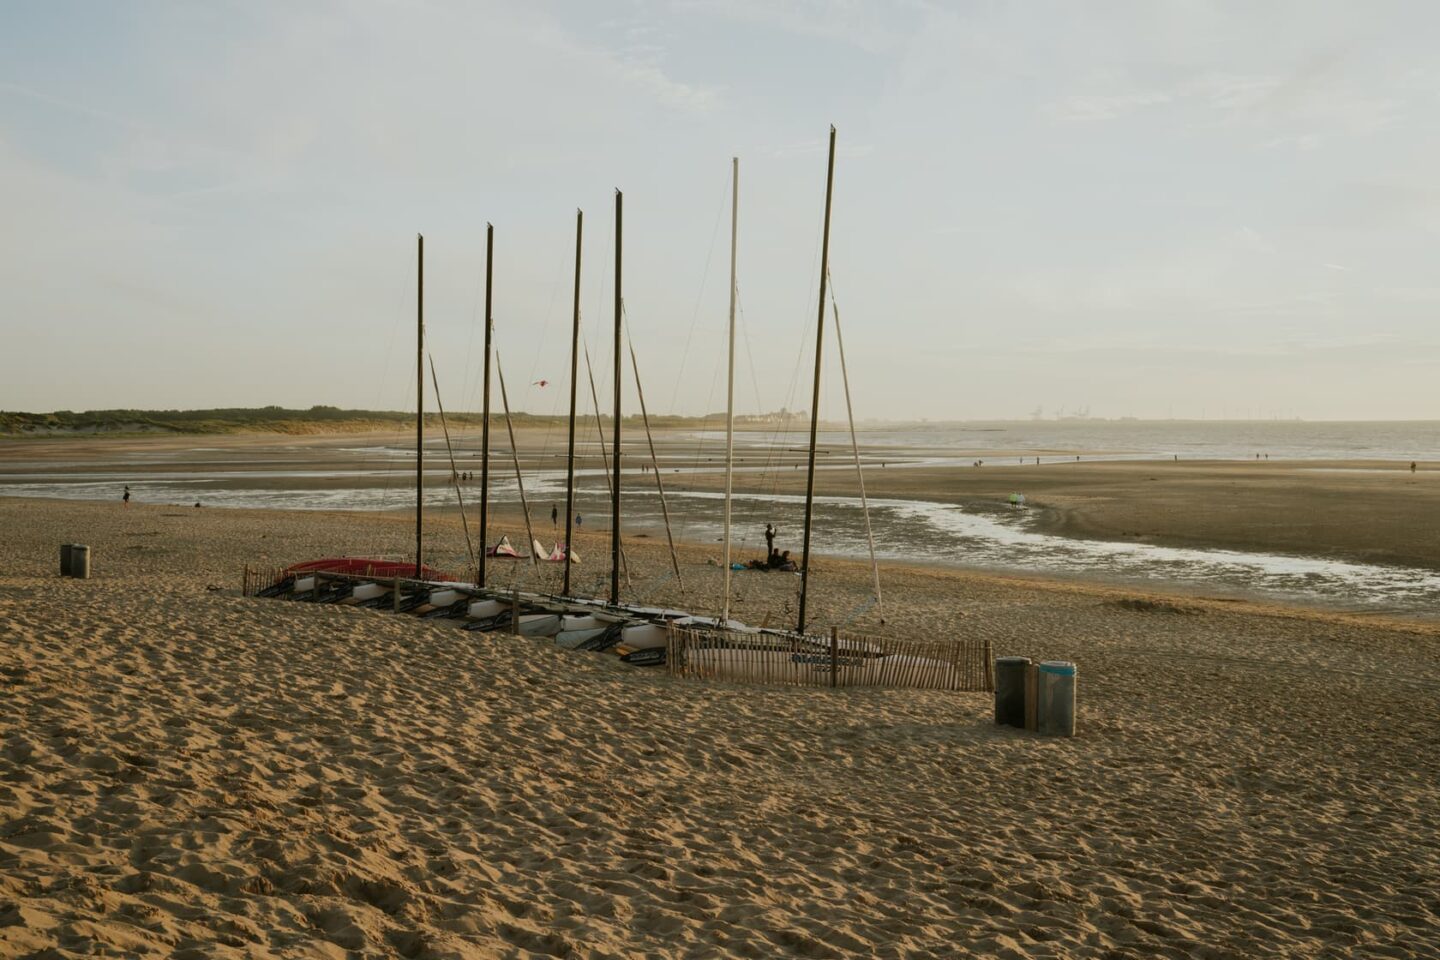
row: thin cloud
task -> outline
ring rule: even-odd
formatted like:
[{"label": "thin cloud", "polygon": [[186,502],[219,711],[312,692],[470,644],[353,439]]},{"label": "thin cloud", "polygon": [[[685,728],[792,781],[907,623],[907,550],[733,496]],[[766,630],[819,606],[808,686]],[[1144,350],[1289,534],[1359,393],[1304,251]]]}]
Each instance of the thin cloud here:
[{"label": "thin cloud", "polygon": [[1169,94],[1158,92],[1136,92],[1132,93],[1109,95],[1084,95],[1067,97],[1046,107],[1048,115],[1061,122],[1081,123],[1113,120],[1129,115],[1145,108],[1170,103],[1172,99]]},{"label": "thin cloud", "polygon": [[[751,26],[783,31],[787,33],[846,44],[872,54],[892,53],[902,48],[908,39],[910,32],[896,23],[895,10],[846,0],[681,0],[675,8],[682,12],[699,12]],[[914,5],[910,8],[921,12],[922,6]]]}]

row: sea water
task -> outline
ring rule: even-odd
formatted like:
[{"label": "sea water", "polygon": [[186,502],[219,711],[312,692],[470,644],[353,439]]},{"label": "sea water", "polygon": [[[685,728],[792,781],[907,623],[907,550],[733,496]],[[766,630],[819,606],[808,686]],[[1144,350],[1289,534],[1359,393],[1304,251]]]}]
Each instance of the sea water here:
[{"label": "sea water", "polygon": [[[1043,532],[1026,510],[989,509],[894,498],[869,501],[878,555],[883,559],[1126,582],[1350,608],[1426,613],[1440,604],[1440,571],[1289,555],[1069,538]],[[913,465],[1015,460],[1131,459],[1234,460],[1440,460],[1440,424],[1432,422],[1312,423],[1285,421],[1197,422],[1081,421],[925,424],[866,429],[861,433],[862,457],[898,470]],[[394,510],[413,505],[413,451],[400,440],[393,444],[354,448],[280,446],[228,460],[204,449],[157,458],[152,451],[122,452],[103,462],[12,462],[0,476],[0,495],[115,500],[126,483],[140,502],[279,509]],[[719,470],[725,444],[722,431],[669,432],[663,466],[678,540],[705,543],[720,537],[720,493],[685,489],[686,474]],[[731,504],[739,551],[763,553],[759,529],[778,519],[797,553],[803,497],[741,494]],[[814,547],[821,554],[868,558],[863,513],[858,498],[817,497]],[[736,433],[736,448],[743,473],[790,470],[803,461],[808,434],[747,431]],[[557,467],[527,473],[524,480],[539,532],[551,533],[542,517],[564,493],[562,440],[546,445],[541,460]],[[662,511],[650,477],[628,468],[622,507],[628,529],[659,532]],[[608,496],[601,470],[578,470],[577,510],[591,518],[587,530],[608,528]],[[449,463],[428,452],[427,505],[454,506]],[[517,504],[520,492],[512,472],[494,461],[510,454],[492,447],[491,498],[499,505]],[[822,430],[821,442],[836,450],[820,469],[854,470],[847,455],[848,434]],[[457,437],[457,470],[478,471],[477,437]],[[649,460],[642,443],[627,447],[627,461]]]}]

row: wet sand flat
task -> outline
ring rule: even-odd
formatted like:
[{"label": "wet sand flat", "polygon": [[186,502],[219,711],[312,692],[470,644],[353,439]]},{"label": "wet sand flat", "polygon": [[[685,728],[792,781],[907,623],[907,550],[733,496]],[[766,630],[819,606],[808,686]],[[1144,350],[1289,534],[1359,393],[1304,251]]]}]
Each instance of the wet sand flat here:
[{"label": "wet sand flat", "polygon": [[[866,487],[870,496],[955,503],[979,510],[1003,509],[1011,493],[1025,493],[1041,530],[1069,536],[1178,546],[1281,553],[1440,570],[1440,467],[1425,462],[1412,474],[1407,464],[1391,461],[1101,461],[1018,463],[1019,457],[990,457],[980,469],[967,465],[907,466],[901,457],[881,469],[873,460],[866,465]],[[245,470],[294,468],[317,473],[313,477],[231,481],[237,485],[339,490],[380,484],[395,488],[393,502],[402,504],[411,484],[400,474],[414,462],[383,450],[392,446],[405,455],[406,432],[284,437],[263,435],[0,441],[0,472],[52,471],[64,475],[102,469],[138,478],[201,462],[218,477]],[[656,440],[667,488],[673,492],[723,489],[721,450],[699,446],[687,431],[659,431]],[[804,449],[785,442],[772,456],[743,451],[734,486],[738,493],[804,495]],[[563,470],[564,431],[533,428],[517,431],[522,470]],[[859,496],[848,448],[831,446],[820,450],[816,489],[821,495]],[[513,480],[507,439],[497,435],[492,474],[500,483]],[[449,463],[440,450],[427,452],[430,489],[443,488]],[[641,433],[627,434],[627,465],[649,462]],[[603,462],[594,444],[582,444],[578,469],[599,469]],[[461,469],[478,471],[475,437],[459,448]],[[325,476],[325,472],[395,470],[391,479]],[[628,489],[653,489],[653,477],[629,473]],[[464,490],[473,506],[479,494],[474,482]],[[676,500],[680,520],[695,507]],[[592,477],[584,483],[602,492],[604,484]],[[535,514],[548,515],[549,499]]]},{"label": "wet sand flat", "polygon": [[[989,636],[999,652],[1071,659],[1080,665],[1080,736],[1059,742],[994,728],[986,695],[907,691],[771,689],[681,681],[589,654],[377,612],[246,599],[237,595],[240,567],[368,548],[404,553],[413,521],[401,515],[293,513],[0,498],[0,956],[85,956],[946,957],[1437,956],[1440,796],[1434,704],[1440,689],[1440,633],[1434,626],[912,567],[887,568],[889,632]],[[816,561],[816,621],[843,619],[865,595],[869,571],[859,563]],[[682,600],[660,545],[643,538],[626,544],[633,582],[660,603]],[[745,618],[785,614],[795,578],[760,574],[737,578]],[[701,608],[719,584],[706,547],[683,551],[689,601]],[[69,582],[55,576],[59,543],[90,543],[96,579]],[[434,559],[464,558],[463,536],[453,515],[433,523]],[[587,579],[603,577],[604,538],[583,535]],[[534,586],[556,570],[501,572]],[[873,609],[855,627],[882,630]]]},{"label": "wet sand flat", "polygon": [[[984,466],[865,467],[866,492],[872,497],[909,498],[1000,510],[1012,493],[1024,493],[1031,509],[1041,511],[1040,529],[1065,535],[1111,540],[1341,558],[1355,561],[1440,569],[1440,469],[1429,463],[1412,474],[1405,463],[1358,461],[1217,462],[1113,461],[1018,463],[1014,457],[1007,464],[988,459]],[[741,475],[735,489],[804,495],[805,471],[781,471],[759,482]],[[855,472],[833,469],[817,473],[816,490],[823,494],[859,496]]]}]

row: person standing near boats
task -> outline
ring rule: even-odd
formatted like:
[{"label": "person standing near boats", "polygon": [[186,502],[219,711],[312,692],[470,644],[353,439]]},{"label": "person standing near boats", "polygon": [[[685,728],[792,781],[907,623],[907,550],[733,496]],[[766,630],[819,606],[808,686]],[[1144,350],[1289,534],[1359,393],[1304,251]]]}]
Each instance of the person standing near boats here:
[{"label": "person standing near boats", "polygon": [[130,489],[128,485],[125,485],[122,500],[124,507],[128,508],[131,497]]},{"label": "person standing near boats", "polygon": [[767,546],[767,558],[774,553],[774,542],[776,537],[777,531],[771,523],[767,523],[764,534]]}]

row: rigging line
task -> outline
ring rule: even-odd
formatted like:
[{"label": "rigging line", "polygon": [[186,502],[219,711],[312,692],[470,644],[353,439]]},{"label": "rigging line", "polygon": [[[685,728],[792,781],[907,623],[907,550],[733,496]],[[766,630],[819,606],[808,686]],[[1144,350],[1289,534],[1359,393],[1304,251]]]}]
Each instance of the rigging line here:
[{"label": "rigging line", "polygon": [[427,353],[431,370],[437,408],[440,417],[452,471],[451,481],[454,486],[461,517],[467,549],[472,567],[478,564],[473,543],[470,535],[458,470],[455,463],[454,452],[440,394],[433,356]]},{"label": "rigging line", "polygon": [[844,390],[851,442],[859,486],[874,583],[874,595],[882,625],[885,621],[878,563],[876,557],[873,533],[856,433],[844,346],[833,282],[831,277],[829,289]]},{"label": "rigging line", "polygon": [[[742,297],[737,285],[737,311],[742,340],[744,341],[755,400],[757,414],[764,410],[759,387],[751,341],[749,337]],[[758,487],[763,490],[771,479],[775,453],[773,442],[766,446]]]},{"label": "rigging line", "polygon": [[[746,325],[743,303],[737,282],[736,297],[736,307],[741,337],[744,343],[749,366],[750,377],[755,398],[755,409],[758,413],[763,410],[750,340],[748,336],[748,329]],[[762,467],[761,482],[762,489],[768,468],[768,458],[771,451],[767,451],[767,459],[766,466]],[[743,544],[748,543],[748,537],[741,536],[739,541]]]},{"label": "rigging line", "polygon": [[[596,413],[595,418],[598,433],[607,489],[607,498],[613,495],[613,485],[611,480],[609,455],[606,445],[592,365],[587,343],[582,336],[581,341],[583,346],[588,378]],[[633,591],[625,549],[622,541],[620,549],[621,570],[626,582],[627,591]]]},{"label": "rigging line", "polygon": [[501,392],[507,428],[509,435],[512,455],[521,505],[528,537],[530,541],[529,548],[533,565],[538,566],[538,560],[534,546],[535,542],[531,525],[530,514],[526,500],[518,455],[503,374],[500,362],[500,354],[497,348],[495,352],[495,365]]},{"label": "rigging line", "polygon": [[[704,450],[708,441],[707,436],[709,424],[709,420],[702,420],[702,429],[698,432],[698,436],[690,466],[691,476],[695,479],[693,485],[698,482]],[[709,411],[713,404],[721,369],[721,365],[717,362],[713,369],[711,382],[705,405],[705,410]],[[693,528],[694,523],[686,524],[682,523],[682,528],[688,527]]]},{"label": "rigging line", "polygon": [[638,362],[632,340],[629,336],[628,315],[624,326],[636,384],[651,460],[652,467],[660,500],[670,553],[671,563],[679,586],[681,597],[685,595],[684,584],[676,554],[668,509],[652,436],[641,383]]},{"label": "rigging line", "polygon": [[699,289],[678,370],[669,409],[675,410],[679,389],[684,380],[684,369],[697,324],[720,227],[726,207],[725,201],[730,187],[728,171],[726,176],[722,181],[721,203],[718,209]]},{"label": "rigging line", "polygon": [[[393,420],[395,425],[388,445],[382,442],[379,454],[384,479],[381,485],[380,508],[383,513],[392,509],[391,502],[399,486],[403,485],[407,493],[411,479],[409,471],[396,469],[398,458],[389,457],[387,451],[394,449],[405,449],[405,441],[409,433],[406,420]],[[412,406],[414,384],[406,378],[405,392],[402,397],[401,411]],[[385,543],[384,538],[377,533],[376,543]],[[385,550],[380,551],[388,555],[395,551]]]},{"label": "rigging line", "polygon": [[[804,298],[805,310],[800,341],[800,347],[796,355],[796,362],[792,375],[784,409],[790,414],[800,382],[800,377],[809,342],[809,318],[812,314],[809,308],[809,290],[814,288],[814,278],[818,275],[823,229],[818,224],[813,248],[811,269]],[[788,434],[788,418],[781,418],[772,437],[772,448],[782,433]],[[779,485],[778,468],[773,479],[772,493],[777,492]],[[784,458],[782,449],[780,458],[782,462]]]},{"label": "rigging line", "polygon": [[748,336],[748,327],[745,320],[745,313],[742,299],[737,285],[737,311],[742,340],[744,341],[753,393],[755,398],[755,407],[756,413],[763,413],[763,407],[750,338]]}]

